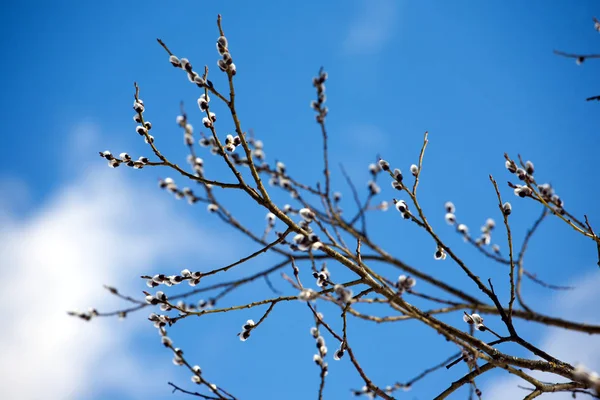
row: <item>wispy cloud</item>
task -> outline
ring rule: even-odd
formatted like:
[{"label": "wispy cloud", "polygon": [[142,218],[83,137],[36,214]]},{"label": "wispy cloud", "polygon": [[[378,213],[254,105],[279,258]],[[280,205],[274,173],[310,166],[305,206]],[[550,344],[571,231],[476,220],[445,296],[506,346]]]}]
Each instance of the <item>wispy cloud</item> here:
[{"label": "wispy cloud", "polygon": [[393,33],[398,14],[399,2],[395,0],[362,0],[360,3],[360,9],[350,26],[343,44],[345,53],[353,55],[366,55],[375,54],[381,51]]},{"label": "wispy cloud", "polygon": [[344,132],[346,139],[341,145],[338,157],[340,157],[339,161],[343,164],[346,171],[355,183],[362,182],[367,182],[371,177],[367,167],[369,163],[377,162],[377,155],[382,155],[389,146],[390,138],[388,134],[382,130],[377,125],[369,124],[355,124],[344,127]]},{"label": "wispy cloud", "polygon": [[[600,341],[596,335],[588,335],[561,329],[554,328],[549,330],[540,341],[539,346],[550,354],[573,365],[580,363],[596,371],[600,371]],[[600,275],[595,273],[581,279],[573,284],[577,289],[573,292],[566,292],[556,297],[554,302],[555,306],[552,315],[560,315],[576,321],[583,321],[587,323],[600,323],[600,316],[597,312],[597,306],[600,302]],[[523,389],[519,389],[517,385],[530,387],[527,382],[508,374],[505,378],[495,379],[493,383],[483,390],[483,394],[486,399],[494,400],[523,398],[528,393]],[[562,399],[567,400],[572,398],[571,394],[567,393],[552,394],[551,398],[558,400]],[[549,376],[542,373],[532,372],[532,376],[546,381]]]},{"label": "wispy cloud", "polygon": [[[113,171],[104,167],[92,169],[63,187],[33,214],[22,219],[6,213],[2,219],[3,227],[0,231],[0,270],[4,278],[0,306],[4,322],[0,334],[0,374],[4,383],[0,388],[0,399],[33,399],[38,398],[67,399],[88,398],[102,390],[116,389],[127,398],[157,397],[157,389],[168,391],[165,381],[171,371],[168,362],[163,370],[151,368],[130,351],[134,335],[141,327],[129,318],[121,323],[115,319],[99,319],[88,323],[66,315],[66,311],[77,307],[96,306],[101,309],[114,308],[117,300],[101,287],[106,283],[134,293],[144,287],[138,276],[159,261],[174,261],[192,255],[208,258],[215,256],[216,248],[202,231],[197,229],[175,211],[175,202],[124,178],[124,171]],[[11,193],[10,181],[3,180],[2,193]],[[142,387],[134,381],[151,383]],[[137,284],[134,289],[127,282]]]}]

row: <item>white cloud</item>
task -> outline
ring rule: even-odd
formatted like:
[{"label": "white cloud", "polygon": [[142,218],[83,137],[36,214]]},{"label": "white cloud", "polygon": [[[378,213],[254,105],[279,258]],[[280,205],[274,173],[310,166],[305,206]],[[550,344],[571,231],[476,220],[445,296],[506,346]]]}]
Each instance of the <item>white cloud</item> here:
[{"label": "white cloud", "polygon": [[382,50],[386,43],[392,35],[399,7],[398,1],[394,0],[362,0],[360,12],[352,23],[346,36],[343,46],[346,53],[354,55],[375,54]]},{"label": "white cloud", "polygon": [[[137,324],[130,320],[119,322],[115,319],[100,318],[89,323],[66,315],[66,311],[78,307],[96,306],[100,309],[114,309],[119,302],[102,288],[102,284],[114,285],[130,293],[137,293],[145,287],[138,276],[162,260],[169,267],[181,267],[172,263],[192,254],[214,259],[218,247],[206,240],[207,236],[174,210],[180,203],[152,188],[144,188],[123,178],[128,171],[116,171],[103,167],[88,170],[81,176],[55,193],[48,202],[24,219],[4,214],[0,231],[0,268],[3,278],[2,298],[0,310],[4,322],[0,334],[0,399],[66,399],[89,398],[90,394],[109,388],[115,388],[128,398],[156,397],[157,389],[168,391],[166,380],[172,371],[166,357],[161,357],[165,370],[148,368],[130,348],[136,332],[150,326]],[[10,193],[9,182],[4,180],[3,193]],[[141,387],[136,381],[150,385]]]},{"label": "white cloud", "polygon": [[76,161],[87,162],[90,154],[96,154],[101,142],[101,134],[99,125],[91,119],[85,119],[79,121],[70,128],[70,133],[65,144],[66,149],[71,156],[81,158]]},{"label": "white cloud", "polygon": [[[539,347],[552,355],[573,365],[581,363],[596,371],[600,371],[600,340],[597,335],[589,335],[556,328],[548,328],[547,332],[539,342]],[[572,284],[577,290],[562,293],[550,299],[554,306],[551,315],[558,315],[572,320],[598,324],[600,320],[600,316],[597,311],[600,300],[600,275],[595,271],[590,276],[586,276]],[[532,387],[526,382],[516,377],[508,376],[494,380],[489,387],[483,389],[483,394],[486,399],[494,400],[523,398],[528,392],[516,386]],[[571,395],[567,393],[545,395],[554,400],[572,399]],[[539,379],[548,380],[548,375],[533,372],[531,375]]]}]

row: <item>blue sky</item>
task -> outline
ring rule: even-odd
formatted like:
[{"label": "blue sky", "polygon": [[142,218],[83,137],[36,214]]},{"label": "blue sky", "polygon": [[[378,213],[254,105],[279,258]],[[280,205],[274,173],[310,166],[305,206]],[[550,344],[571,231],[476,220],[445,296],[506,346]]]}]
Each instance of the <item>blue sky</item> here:
[{"label": "blue sky", "polygon": [[[600,226],[599,191],[594,172],[597,167],[599,106],[583,99],[599,93],[597,64],[588,61],[581,66],[551,53],[555,49],[583,53],[598,52],[600,39],[590,19],[600,14],[594,2],[507,1],[502,4],[422,1],[360,0],[345,2],[169,2],[14,2],[1,5],[0,42],[5,59],[1,68],[0,119],[3,155],[0,159],[0,232],[3,240],[0,270],[11,277],[6,299],[44,303],[35,319],[4,305],[15,326],[0,342],[12,344],[14,358],[0,365],[12,382],[27,382],[27,365],[19,357],[27,346],[19,339],[27,328],[33,341],[50,331],[62,333],[30,351],[30,363],[46,373],[50,390],[62,399],[143,398],[150,389],[153,398],[180,398],[170,394],[167,379],[193,387],[186,372],[172,365],[153,328],[144,321],[145,311],[123,322],[98,320],[89,325],[65,319],[64,309],[93,306],[109,309],[119,305],[100,288],[103,283],[114,284],[136,294],[145,288],[139,274],[221,266],[257,250],[252,243],[242,241],[234,248],[222,248],[223,238],[242,239],[206,213],[204,206],[193,208],[157,190],[156,179],[169,175],[164,169],[108,169],[96,153],[101,150],[150,156],[150,151],[135,132],[131,107],[134,81],[138,81],[159,148],[173,160],[185,165],[186,152],[175,119],[183,100],[197,130],[202,119],[194,104],[200,92],[169,61],[155,39],[160,36],[178,56],[189,58],[195,66],[208,64],[214,84],[221,88],[227,82],[216,66],[216,14],[223,14],[225,29],[238,70],[236,85],[243,129],[251,128],[266,145],[267,160],[283,159],[291,173],[312,183],[321,177],[320,137],[309,102],[314,96],[311,80],[321,65],[328,71],[327,94],[334,188],[345,193],[343,208],[352,209],[351,197],[337,166],[341,162],[366,194],[367,166],[379,154],[404,171],[417,160],[424,130],[430,134],[420,189],[421,203],[439,232],[482,277],[492,277],[499,289],[506,289],[506,273],[465,245],[443,221],[445,200],[455,201],[458,218],[475,230],[490,216],[500,220],[488,174],[496,176],[505,197],[514,203],[512,226],[517,244],[540,212],[533,204],[516,198],[504,184],[509,177],[503,166],[503,152],[533,160],[540,179],[551,182],[575,215],[588,214],[593,225]],[[247,318],[259,319],[261,310],[199,319],[179,326],[172,334],[190,358],[201,365],[209,377],[242,398],[265,398],[265,391],[291,399],[316,395],[319,374],[311,359],[315,345],[309,334],[311,317],[299,303],[275,308],[274,313],[246,344],[234,336]],[[369,375],[380,385],[406,380],[456,351],[430,331],[413,323],[373,327],[353,320],[349,333]],[[527,267],[551,283],[579,283],[583,294],[598,277],[594,246],[557,220],[549,220],[531,244]],[[454,284],[469,284],[452,262],[434,263],[430,239],[390,211],[371,215],[370,233],[397,257]],[[576,319],[592,322],[592,310],[568,308],[573,295],[559,294],[526,282],[527,298],[543,312],[577,315]],[[363,386],[347,360],[332,364],[326,390],[326,398],[349,398],[348,388]],[[565,336],[524,322],[519,329],[535,343],[546,343],[580,362],[584,355],[564,348]],[[401,397],[430,399],[465,370],[442,371]],[[260,283],[226,300],[226,305],[268,296],[265,284]],[[264,212],[254,208],[240,218],[258,231],[264,224]],[[396,195],[385,181],[381,201]],[[233,126],[223,117],[219,132],[230,132]],[[393,280],[399,272],[382,266],[382,272]],[[493,381],[482,379],[483,387],[494,393]],[[285,283],[274,276],[276,287],[290,292]],[[262,261],[248,264],[248,271],[264,267]],[[60,301],[45,303],[44,290]],[[592,347],[600,354],[598,340],[586,338]],[[225,179],[225,169],[215,168],[215,177]],[[334,319],[338,311],[324,307],[324,313]],[[291,199],[275,192],[281,206]],[[495,239],[505,249],[505,238],[497,233]],[[37,398],[34,386],[25,397]]]}]

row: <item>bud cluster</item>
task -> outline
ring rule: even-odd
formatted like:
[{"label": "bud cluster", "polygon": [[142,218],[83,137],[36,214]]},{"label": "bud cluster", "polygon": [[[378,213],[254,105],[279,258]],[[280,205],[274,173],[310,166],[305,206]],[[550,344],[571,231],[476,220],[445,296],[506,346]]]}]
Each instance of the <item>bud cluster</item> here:
[{"label": "bud cluster", "polygon": [[300,233],[294,236],[293,242],[289,247],[294,251],[298,250],[301,251],[307,251],[312,248],[313,250],[317,250],[321,248],[323,244],[319,240],[318,236],[314,232],[310,232],[308,236]]},{"label": "bud cluster", "polygon": [[180,199],[187,198],[189,204],[194,204],[201,199],[195,195],[192,189],[188,187],[184,187],[181,191],[177,186],[172,178],[168,177],[164,179],[159,179],[158,183],[160,188],[167,190],[174,194],[175,198],[179,200]]},{"label": "bud cluster", "polygon": [[311,108],[317,112],[316,119],[317,123],[323,123],[328,113],[328,108],[324,104],[326,100],[325,89],[325,82],[328,78],[328,74],[321,68],[318,76],[313,78],[313,85],[316,89],[317,93],[317,100],[311,102]]},{"label": "bud cluster", "polygon": [[349,303],[352,302],[353,298],[353,291],[350,289],[346,288],[342,285],[340,284],[336,284],[333,288],[334,292],[336,295],[336,299],[344,305]]},{"label": "bud cluster", "polygon": [[410,291],[416,284],[416,280],[413,278],[409,276],[404,275],[400,275],[395,285],[398,290],[398,292],[400,295],[404,293],[404,291]]},{"label": "bud cluster", "polygon": [[316,340],[316,346],[318,350],[317,354],[313,354],[313,360],[321,369],[322,376],[326,376],[328,372],[328,364],[324,360],[324,358],[327,354],[328,350],[325,344],[325,339],[321,336],[317,327],[313,327],[311,330],[311,334]]},{"label": "bud cluster", "polygon": [[344,342],[342,342],[339,349],[336,350],[333,357],[334,360],[338,361],[344,356],[346,348],[346,343]]},{"label": "bud cluster", "polygon": [[81,312],[77,310],[67,312],[68,315],[78,317],[86,321],[89,321],[94,317],[98,316],[98,312],[95,308],[91,308],[86,312]]},{"label": "bud cluster", "polygon": [[207,137],[205,136],[201,133],[202,136],[198,143],[202,147],[210,147],[210,150],[211,154],[216,155],[222,155],[222,153],[214,137]]},{"label": "bud cluster", "polygon": [[[519,179],[526,182],[526,185],[516,185],[509,182],[509,186],[513,188],[515,195],[523,198],[534,196],[534,190],[532,189],[537,187],[538,194],[540,199],[547,203],[555,206],[554,210],[560,214],[564,214],[564,202],[554,191],[553,187],[548,183],[540,184],[536,184],[535,180],[533,176],[535,170],[534,165],[531,161],[526,161],[523,166],[523,168],[518,167],[515,162],[505,155],[506,160],[505,165],[509,172],[516,175]],[[506,213],[506,208],[504,208],[505,215],[510,215],[510,210]]]},{"label": "bud cluster", "polygon": [[330,278],[330,273],[327,268],[325,263],[323,263],[323,264],[320,271],[315,271],[313,272],[313,276],[316,280],[317,287],[318,286],[322,288],[326,288],[330,282],[329,280]]},{"label": "bud cluster", "polygon": [[107,150],[103,152],[99,152],[99,155],[107,160],[108,160],[108,166],[112,168],[117,168],[120,164],[124,164],[135,169],[141,169],[150,162],[147,157],[140,156],[138,160],[134,161],[129,154],[124,152],[120,154],[118,158],[112,155],[110,151]]},{"label": "bud cluster", "polygon": [[564,213],[563,206],[564,208],[564,203],[562,199],[555,193],[553,187],[549,183],[545,183],[537,186],[538,192],[542,199],[548,203],[554,204],[556,207],[558,212],[562,214]]},{"label": "bud cluster", "polygon": [[[394,391],[401,389],[405,391],[410,391],[412,387],[410,384],[395,383],[393,386],[388,385],[383,390],[386,394],[391,396]],[[375,399],[377,396],[376,392],[372,389],[364,385],[360,390],[352,390],[354,396],[365,396],[371,399]]]},{"label": "bud cluster", "polygon": [[265,159],[265,155],[263,147],[264,147],[263,143],[261,140],[257,140],[253,138],[249,138],[251,139],[248,139],[248,143],[253,146],[253,148],[251,152],[253,158],[255,158],[260,161],[264,161]]},{"label": "bud cluster", "polygon": [[192,382],[197,384],[201,384],[202,380],[201,376],[202,372],[200,367],[198,365],[194,365],[192,368],[194,375],[192,375],[191,380]]},{"label": "bud cluster", "polygon": [[444,206],[446,211],[445,218],[446,222],[450,225],[454,225],[456,224],[456,220],[455,211],[456,211],[455,206],[451,201],[447,201]]},{"label": "bud cluster", "polygon": [[[291,187],[291,182],[285,176],[285,164],[278,160],[275,166],[275,171],[271,171],[271,177],[269,180],[269,185],[273,186],[280,185],[282,181],[287,186]],[[262,168],[263,170],[270,171],[269,167],[266,163]]]},{"label": "bud cluster", "polygon": [[174,357],[172,361],[174,365],[178,366],[182,366],[186,363],[185,362],[183,358],[183,350],[179,348],[173,348]]},{"label": "bud cluster", "polygon": [[286,176],[286,166],[282,161],[277,161],[274,169],[270,168],[267,163],[263,163],[258,169],[260,171],[267,172],[270,174],[269,185],[272,186],[280,185],[286,190],[292,190],[291,182]]},{"label": "bud cluster", "polygon": [[467,324],[476,326],[475,327],[475,328],[481,331],[485,331],[486,329],[483,322],[483,318],[478,314],[474,313],[473,314],[469,314],[465,312],[463,316],[463,319]]},{"label": "bud cluster", "polygon": [[236,67],[234,63],[230,53],[228,49],[228,42],[225,36],[220,36],[217,40],[216,46],[219,53],[222,57],[217,64],[219,68],[223,71],[231,74],[232,76],[236,74]]},{"label": "bud cluster", "polygon": [[580,364],[576,366],[573,372],[573,376],[575,380],[579,381],[586,384],[594,389],[597,395],[600,395],[600,375],[595,372],[590,370],[583,365]]},{"label": "bud cluster", "polygon": [[202,120],[203,125],[207,128],[212,128],[214,125],[214,121],[215,123],[217,119],[215,113],[209,111],[208,114],[208,116],[205,116]]},{"label": "bud cluster", "polygon": [[274,227],[277,219],[276,215],[271,212],[268,212],[266,216],[267,224],[268,228],[271,229]]},{"label": "bud cluster", "polygon": [[[184,315],[188,313],[199,312],[213,308],[216,304],[216,300],[211,298],[212,299],[205,300],[203,299],[199,300],[197,304],[190,303],[186,303],[182,300],[180,300],[176,303],[175,307],[179,312],[180,315]],[[191,279],[189,280],[190,286],[195,286],[199,281],[199,279]]]},{"label": "bud cluster", "polygon": [[234,152],[237,147],[241,144],[241,140],[239,136],[236,135],[235,138],[232,134],[228,134],[226,138],[224,149],[230,153]]},{"label": "bud cluster", "polygon": [[319,297],[319,293],[309,288],[302,288],[298,296],[298,299],[302,301],[310,301],[315,300]]},{"label": "bud cluster", "polygon": [[378,164],[380,169],[387,172],[390,171],[390,167],[389,163],[385,160],[383,159],[379,159]]},{"label": "bud cluster", "polygon": [[522,198],[526,197],[531,196],[533,192],[532,189],[527,186],[519,185],[515,185],[514,190],[514,194]]},{"label": "bud cluster", "polygon": [[193,127],[189,122],[188,124],[187,116],[184,112],[182,115],[177,116],[176,121],[179,126],[183,128],[184,132],[184,144],[188,146],[192,146],[193,144]]},{"label": "bud cluster", "polygon": [[210,98],[207,94],[203,94],[198,98],[197,103],[199,108],[201,112],[206,112],[209,110],[209,106]]},{"label": "bud cluster", "polygon": [[290,204],[285,204],[282,210],[286,215],[289,214],[293,215],[298,214],[299,210],[294,209]]},{"label": "bud cluster", "polygon": [[[322,243],[319,241],[319,237],[313,231],[309,224],[314,221],[316,217],[315,213],[308,208],[301,208],[298,212],[302,219],[298,224],[300,228],[308,232],[308,236],[301,233],[299,233],[293,237],[293,242],[289,247],[294,251],[298,250],[303,251],[307,251],[310,249],[316,250],[322,247]],[[288,209],[292,211],[291,206]]]},{"label": "bud cluster", "polygon": [[[506,169],[511,173],[516,175],[518,179],[527,183],[528,184],[535,182],[533,175],[535,169],[533,164],[530,160],[526,162],[523,168],[517,166],[516,163],[505,155],[506,160],[505,165]],[[520,197],[524,197],[531,196],[533,191],[529,186],[525,185],[513,185],[515,195]]]},{"label": "bud cluster", "polygon": [[256,326],[254,320],[250,319],[242,326],[242,330],[238,335],[241,341],[245,341],[248,339],[253,328]]},{"label": "bud cluster", "polygon": [[495,222],[492,218],[488,218],[485,223],[481,228],[482,235],[474,241],[478,246],[485,245],[490,245],[491,241],[491,233],[492,231],[495,227]]},{"label": "bud cluster", "polygon": [[[381,160],[377,163],[372,163],[368,166],[370,174],[372,175],[373,179],[368,181],[367,184],[370,196],[374,196],[380,193],[382,189],[376,184],[375,180],[377,176],[382,169],[381,166],[381,161],[383,161],[384,160]],[[389,169],[389,164],[388,167]]]},{"label": "bud cluster", "polygon": [[436,250],[434,253],[434,259],[437,260],[445,260],[447,256],[447,255],[444,249],[440,246],[439,245],[436,249]]},{"label": "bud cluster", "polygon": [[382,211],[387,211],[389,208],[389,203],[385,200],[380,203],[380,204],[376,206],[376,209],[378,209]]},{"label": "bud cluster", "polygon": [[143,117],[143,112],[145,111],[145,107],[142,99],[138,98],[134,100],[133,108],[136,113],[133,118],[135,122],[139,123],[141,125],[136,126],[136,131],[140,136],[144,136],[145,143],[154,143],[154,137],[148,133],[152,129],[152,125],[149,121],[145,121],[142,125]]},{"label": "bud cluster", "polygon": [[395,168],[393,172],[393,177],[394,179],[391,184],[393,188],[397,190],[402,190],[403,189],[403,185],[402,183],[403,179],[403,175],[400,169],[396,168]]},{"label": "bud cluster", "polygon": [[216,299],[211,298],[207,300],[205,300],[201,299],[198,303],[198,309],[201,310],[209,309],[214,307],[216,303]]},{"label": "bud cluster", "polygon": [[[295,199],[298,199],[300,195],[296,189],[292,185],[291,180],[286,177],[285,172],[286,168],[284,163],[279,161],[276,163],[276,167],[274,171],[270,170],[268,165],[265,163],[257,169],[264,171],[268,171],[271,176],[268,182],[270,186],[279,186],[284,190],[289,192],[291,197]],[[256,142],[261,144],[260,153],[263,158],[264,154],[262,151],[262,142],[258,141]],[[255,152],[252,153],[256,156]]]},{"label": "bud cluster", "polygon": [[378,174],[378,173],[382,171],[381,164],[379,163],[370,163],[368,167],[370,173],[373,177],[374,179]]},{"label": "bud cluster", "polygon": [[411,174],[416,177],[419,173],[419,168],[416,164],[412,164],[410,167]]},{"label": "bud cluster", "polygon": [[151,288],[158,286],[162,284],[168,287],[179,284],[187,280],[190,286],[195,286],[199,284],[202,276],[202,272],[191,272],[187,269],[183,269],[180,275],[172,275],[168,276],[163,274],[157,274],[151,277],[143,277],[147,279],[146,285]]},{"label": "bud cluster", "polygon": [[[457,232],[463,235],[465,242],[471,241],[468,231],[468,227],[464,224],[457,224],[456,209],[454,203],[450,201],[447,201],[444,206],[446,212],[445,217],[445,221],[450,225],[456,227]],[[488,218],[485,223],[481,228],[482,235],[479,238],[475,239],[473,243],[479,246],[491,244],[491,235],[492,231],[495,227],[495,222],[492,218]],[[503,212],[507,215],[509,215],[511,211],[511,207],[510,203],[506,203],[503,207]],[[495,253],[499,253],[500,249],[498,245],[494,244],[492,248]]]},{"label": "bud cluster", "polygon": [[174,55],[170,55],[169,61],[174,67],[179,68],[183,70],[187,73],[188,79],[191,82],[202,88],[203,87],[207,86],[207,83],[203,77],[193,70],[191,62],[186,58],[182,58],[180,59]]},{"label": "bud cluster", "polygon": [[163,292],[161,291],[157,291],[155,295],[152,295],[146,292],[144,292],[146,295],[145,300],[148,304],[155,305],[160,304],[161,306],[160,307],[162,311],[168,311],[172,309],[172,308],[168,303],[168,299],[167,295]]},{"label": "bud cluster", "polygon": [[167,324],[171,325],[171,319],[170,317],[166,315],[162,315],[154,313],[151,313],[148,318],[149,321],[153,322],[154,327],[158,329],[161,335],[161,336],[165,336],[166,332],[165,328]]},{"label": "bud cluster", "polygon": [[202,158],[198,157],[194,157],[194,156],[190,154],[187,158],[188,163],[192,166],[193,169],[200,178],[204,175],[204,161]]},{"label": "bud cluster", "polygon": [[381,189],[374,180],[370,180],[368,183],[368,187],[370,196],[374,196],[380,193],[381,191]]},{"label": "bud cluster", "polygon": [[411,215],[410,214],[407,203],[403,200],[398,200],[394,198],[393,201],[396,208],[401,215],[404,219],[409,219]]}]

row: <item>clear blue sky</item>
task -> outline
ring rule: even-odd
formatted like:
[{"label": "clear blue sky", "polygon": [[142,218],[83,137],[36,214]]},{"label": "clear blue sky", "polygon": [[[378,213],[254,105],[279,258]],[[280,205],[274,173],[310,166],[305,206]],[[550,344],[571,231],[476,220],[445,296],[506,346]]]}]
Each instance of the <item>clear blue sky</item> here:
[{"label": "clear blue sky", "polygon": [[[27,201],[11,206],[9,213],[25,221],[80,172],[104,163],[97,155],[97,150],[151,154],[135,132],[131,107],[134,81],[138,81],[161,150],[184,165],[186,152],[175,118],[183,100],[197,130],[202,125],[195,101],[200,92],[172,67],[155,39],[161,37],[177,55],[188,57],[196,67],[208,64],[214,84],[222,88],[226,81],[216,66],[216,16],[220,12],[238,70],[236,79],[240,117],[245,130],[251,128],[265,144],[268,160],[285,160],[290,172],[312,183],[321,177],[320,137],[309,102],[314,96],[311,80],[321,65],[328,71],[327,95],[334,187],[346,194],[344,208],[351,210],[350,195],[336,166],[342,162],[362,189],[368,178],[367,166],[378,154],[405,171],[417,159],[424,131],[431,133],[420,190],[422,204],[442,235],[482,277],[492,277],[504,289],[507,275],[461,242],[443,222],[445,200],[454,200],[459,218],[475,230],[489,217],[499,218],[488,173],[498,178],[504,196],[515,204],[513,227],[518,244],[539,212],[531,202],[519,201],[504,184],[509,177],[503,166],[503,152],[533,160],[541,180],[552,182],[570,210],[579,216],[586,212],[600,230],[598,169],[600,104],[583,101],[586,97],[600,94],[599,64],[591,61],[577,67],[572,60],[554,56],[553,49],[583,53],[600,52],[600,38],[590,18],[600,15],[596,2],[509,1],[498,4],[468,2],[316,1],[297,2],[148,1],[140,2],[6,2],[0,9],[0,44],[4,60],[0,67],[0,132],[2,136],[0,168],[3,195],[9,192],[8,182],[19,181],[27,185]],[[311,360],[314,344],[309,334],[310,316],[300,304],[280,306],[246,344],[234,337],[241,322],[263,315],[259,312],[214,317],[180,326],[174,333],[189,357],[199,363],[212,379],[243,399],[273,398],[302,399],[316,395],[319,374]],[[431,332],[412,323],[372,327],[355,321],[349,334],[371,377],[380,385],[406,380],[455,350]],[[569,282],[596,271],[594,246],[557,221],[550,221],[531,244],[530,269],[554,284]],[[371,232],[398,257],[455,284],[467,282],[451,262],[434,263],[430,239],[390,211],[372,216]],[[171,364],[150,325],[133,346],[132,354],[142,360],[150,352],[157,353],[174,380],[190,388],[189,375]],[[325,397],[347,399],[349,387],[363,386],[347,361],[331,362]],[[438,373],[401,398],[429,399],[465,370]],[[164,171],[147,168],[142,171],[118,168],[111,175],[125,175],[152,191]],[[550,311],[555,294],[527,282],[530,303]],[[203,206],[195,211],[181,201],[174,206],[179,213],[202,223],[207,220]],[[227,299],[227,304],[268,295],[262,282],[254,290]],[[88,393],[78,398],[131,398],[108,386],[102,392]],[[94,147],[86,146],[86,135],[72,135],[81,126],[91,126],[99,134]],[[523,324],[522,329],[534,342],[544,335],[539,326]],[[244,218],[257,230],[264,224],[263,211]],[[174,273],[191,260],[175,265],[152,265],[151,269]],[[165,383],[151,398],[177,398]],[[380,200],[395,196],[386,180]],[[222,118],[222,134],[232,130],[228,119]],[[126,323],[143,320],[145,310]],[[289,291],[285,283],[274,277],[278,287]],[[399,271],[382,269],[392,279]],[[337,310],[329,309],[325,316],[337,317]],[[253,244],[245,244],[244,250],[255,251]],[[505,249],[505,238],[495,237]],[[155,189],[153,196],[168,196]],[[223,226],[214,232],[228,234]],[[218,225],[208,220],[206,228]],[[281,205],[289,199],[280,195]]]}]

